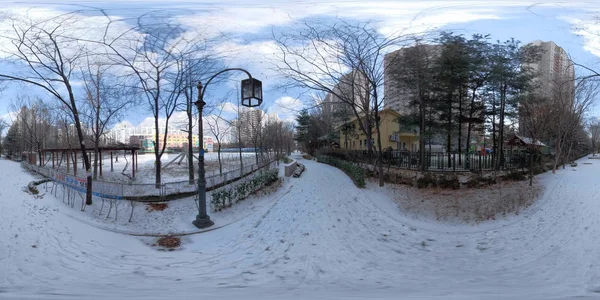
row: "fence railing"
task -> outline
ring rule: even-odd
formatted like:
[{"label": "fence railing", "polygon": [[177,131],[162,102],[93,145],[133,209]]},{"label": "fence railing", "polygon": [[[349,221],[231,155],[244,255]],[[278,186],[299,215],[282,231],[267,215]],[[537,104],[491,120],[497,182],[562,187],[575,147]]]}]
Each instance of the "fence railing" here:
[{"label": "fence railing", "polygon": [[[464,152],[425,152],[424,158],[425,170],[432,171],[475,171],[492,170],[496,169],[503,170],[523,168],[528,168],[531,154],[526,152],[506,150],[501,156],[500,153]],[[419,152],[399,151],[384,151],[382,161],[384,165],[398,168],[419,170],[421,167],[421,157]],[[327,155],[358,163],[374,163],[377,159],[378,152],[370,153],[366,151],[330,150],[319,151],[319,155]]]},{"label": "fence railing", "polygon": [[[176,182],[163,183],[159,185],[153,184],[146,184],[107,182],[99,180],[93,180],[92,191],[93,195],[99,197],[107,199],[137,199],[142,200],[146,198],[165,200],[167,196],[176,194],[197,193],[197,181],[190,182],[189,180]],[[51,179],[56,183],[81,192],[85,192],[87,182],[85,177],[78,177],[56,169],[30,164],[26,162],[21,162],[22,166],[43,176]],[[207,189],[212,189],[247,176],[261,169],[268,169],[276,166],[277,160],[275,159],[260,165],[254,164],[245,166],[242,168],[227,171],[222,174],[217,174],[206,177],[206,185]]]}]

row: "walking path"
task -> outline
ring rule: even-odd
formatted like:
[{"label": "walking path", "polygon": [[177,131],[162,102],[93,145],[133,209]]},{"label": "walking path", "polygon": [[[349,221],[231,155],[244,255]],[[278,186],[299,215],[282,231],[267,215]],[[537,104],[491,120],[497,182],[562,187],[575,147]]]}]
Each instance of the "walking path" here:
[{"label": "walking path", "polygon": [[289,191],[270,205],[266,205],[246,218],[217,230],[182,237],[182,248],[172,252],[155,251],[138,238],[105,231],[74,220],[63,213],[64,205],[49,195],[39,200],[21,190],[32,178],[15,163],[0,159],[0,209],[3,213],[0,230],[0,298],[71,299],[117,298],[122,299],[186,299],[199,297],[209,299],[357,299],[380,298],[527,299],[547,299],[581,296],[591,297],[600,293],[600,248],[599,199],[600,183],[596,180],[600,164],[586,158],[581,160],[576,172],[568,168],[557,173],[541,175],[539,181],[548,187],[536,204],[517,216],[478,225],[454,225],[433,221],[419,221],[406,217],[392,200],[373,189],[358,189],[343,172],[330,166],[296,158],[308,168],[299,179],[289,179]]}]

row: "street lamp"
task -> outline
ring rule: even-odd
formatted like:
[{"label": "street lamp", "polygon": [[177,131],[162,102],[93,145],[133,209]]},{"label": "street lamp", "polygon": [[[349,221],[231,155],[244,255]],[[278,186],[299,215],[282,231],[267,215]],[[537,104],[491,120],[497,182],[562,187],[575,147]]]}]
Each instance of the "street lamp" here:
[{"label": "street lamp", "polygon": [[198,228],[206,228],[215,224],[207,214],[206,203],[206,182],[204,164],[203,129],[203,124],[202,115],[203,109],[206,103],[203,100],[206,88],[215,77],[227,71],[241,71],[247,74],[249,78],[241,81],[241,98],[242,106],[251,107],[259,106],[262,102],[262,85],[261,81],[254,79],[248,71],[238,68],[229,68],[218,72],[208,79],[204,87],[200,81],[197,86],[198,90],[198,99],[195,103],[198,110],[199,120],[199,129],[198,133],[199,141],[199,150],[198,173],[197,187],[198,195],[198,214],[192,223]]}]

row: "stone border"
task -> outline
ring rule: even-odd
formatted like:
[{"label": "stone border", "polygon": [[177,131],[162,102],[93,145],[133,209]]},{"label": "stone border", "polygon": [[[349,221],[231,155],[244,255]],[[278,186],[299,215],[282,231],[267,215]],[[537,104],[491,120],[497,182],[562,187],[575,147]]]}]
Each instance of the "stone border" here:
[{"label": "stone border", "polygon": [[289,177],[292,176],[296,169],[298,165],[297,166],[297,161],[294,159],[291,160],[293,161],[289,163],[284,165],[284,173],[285,177]]}]

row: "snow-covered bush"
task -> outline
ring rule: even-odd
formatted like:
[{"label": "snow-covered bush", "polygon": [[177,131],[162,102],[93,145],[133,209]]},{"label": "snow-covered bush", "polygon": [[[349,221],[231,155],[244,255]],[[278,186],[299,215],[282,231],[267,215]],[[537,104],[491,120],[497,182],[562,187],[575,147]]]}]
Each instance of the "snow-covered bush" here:
[{"label": "snow-covered bush", "polygon": [[236,203],[243,200],[253,193],[262,188],[270,185],[278,180],[278,169],[271,169],[250,179],[242,181],[232,185],[226,186],[218,190],[213,191],[211,201],[213,211],[219,211],[232,206]]}]

